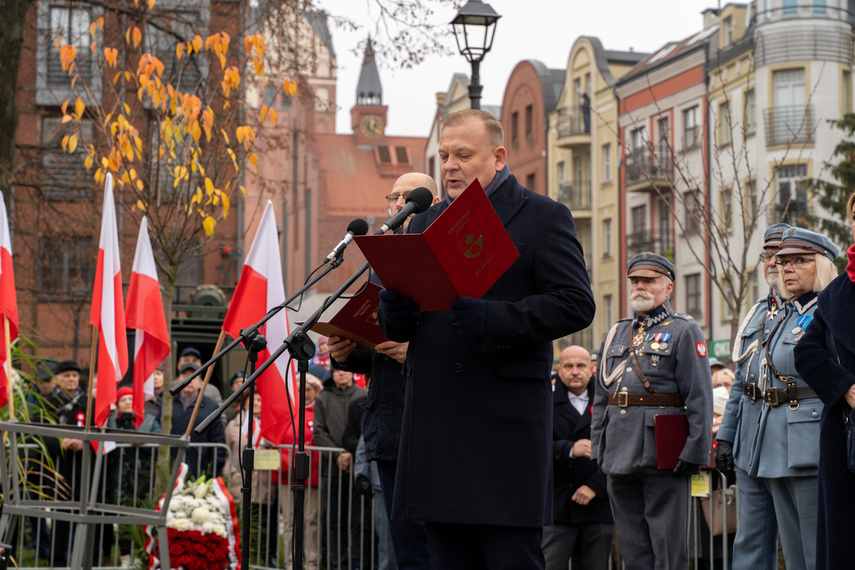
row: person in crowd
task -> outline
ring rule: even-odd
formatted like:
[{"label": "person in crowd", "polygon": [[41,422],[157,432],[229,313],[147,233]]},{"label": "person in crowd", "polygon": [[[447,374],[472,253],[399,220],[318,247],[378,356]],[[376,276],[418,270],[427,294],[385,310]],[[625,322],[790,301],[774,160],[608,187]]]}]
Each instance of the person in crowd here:
[{"label": "person in crowd", "polygon": [[[382,289],[379,321],[388,339],[409,344],[404,372],[407,385],[392,512],[394,520],[425,521],[432,567],[450,569],[473,566],[543,568],[542,527],[552,522],[550,473],[552,389],[548,380],[553,358],[552,340],[588,327],[596,311],[581,246],[576,238],[573,218],[567,207],[521,186],[507,167],[502,126],[489,112],[465,109],[448,115],[441,120],[439,154],[446,199],[410,220],[408,233],[421,233],[476,179],[521,255],[480,299],[462,297],[454,300],[449,311],[423,311],[403,292]],[[462,441],[478,445],[454,445]]]},{"label": "person in crowd", "polygon": [[[377,550],[377,543],[375,535],[376,529],[372,529],[372,494],[369,477],[364,480],[357,478],[356,467],[356,456],[359,443],[365,441],[362,437],[362,423],[364,412],[364,403],[367,398],[367,392],[355,397],[348,405],[345,429],[342,439],[342,447],[346,450],[338,457],[338,465],[344,471],[351,474],[356,493],[352,497],[350,526],[351,544],[359,543],[359,549],[363,557],[362,566],[374,562],[370,558]],[[363,476],[369,470],[364,468]]]},{"label": "person in crowd", "polygon": [[710,373],[714,376],[716,372],[718,372],[726,368],[726,367],[719,359],[715,358],[710,358]]},{"label": "person in crowd", "polygon": [[144,408],[146,416],[153,416],[157,421],[157,433],[160,433],[160,419],[162,415],[162,407],[165,363],[161,363],[152,373],[154,395],[149,397],[147,394]]},{"label": "person in crowd", "polygon": [[588,350],[576,345],[564,349],[559,356],[558,380],[554,386],[553,421],[554,523],[543,529],[543,547],[547,570],[566,570],[572,558],[574,568],[607,570],[614,529],[614,524],[604,479],[591,459],[591,409],[596,384],[591,382],[593,367]]},{"label": "person in crowd", "polygon": [[[304,554],[305,558],[304,569],[309,570],[317,570],[320,532],[319,527],[320,497],[318,493],[319,475],[319,460],[320,454],[316,451],[306,450],[310,457],[310,476],[306,481],[304,499]],[[296,449],[297,439],[289,425],[283,437],[281,468],[279,476],[279,493],[283,522],[283,535],[285,542],[285,557],[288,569],[292,568],[292,538],[294,534],[294,496],[291,490],[292,452]],[[304,443],[307,448],[316,445],[313,434],[315,399],[324,389],[320,378],[311,372],[306,375],[305,439]],[[325,369],[318,365],[313,365],[315,372],[323,373]]]},{"label": "person in crowd", "polygon": [[[373,511],[373,527],[376,545],[376,570],[397,570],[398,566],[396,559],[383,498],[379,474],[375,462],[366,460],[364,436],[360,435],[354,457],[354,484],[357,494],[362,497],[362,504],[366,511],[365,516],[370,518],[370,511]],[[373,562],[369,556],[363,555],[363,566]],[[364,526],[364,533],[370,532],[370,526]]]},{"label": "person in crowd", "polygon": [[[80,368],[74,360],[66,360],[58,363],[55,368],[56,378],[56,386],[48,399],[48,406],[55,415],[56,423],[63,426],[74,426],[81,427],[85,426],[88,396],[80,384]],[[58,493],[63,500],[80,500],[81,483],[83,468],[92,470],[94,466],[95,453],[90,454],[90,463],[84,466],[83,446],[88,444],[82,440],[68,437],[60,439],[60,455],[54,459],[58,472],[65,482]],[[76,525],[67,521],[55,520],[52,526],[52,537],[53,547],[52,566],[65,566],[70,559]],[[112,540],[112,525],[99,525],[94,527],[96,549],[108,555]]]},{"label": "person in crowd", "polygon": [[728,368],[723,368],[712,373],[712,379],[713,389],[721,387],[725,388],[729,396],[733,384],[735,380],[735,375],[733,371]]},{"label": "person in crowd", "polygon": [[[336,570],[348,568],[348,555],[353,566],[359,567],[360,553],[358,542],[351,544],[348,552],[349,524],[353,499],[348,453],[344,452],[335,458],[335,462],[330,462],[329,454],[325,454],[320,466],[321,472],[322,491],[326,500],[326,512],[328,528],[328,543],[329,567]],[[365,389],[357,386],[353,383],[353,373],[340,370],[331,370],[331,385],[323,390],[315,399],[313,432],[315,445],[322,447],[343,447],[343,440],[347,419],[347,410],[352,400],[367,393]]]},{"label": "person in crowd", "polygon": [[[777,567],[778,542],[772,494],[761,480],[747,475],[752,469],[752,456],[763,403],[765,380],[761,382],[761,362],[765,356],[765,346],[769,335],[784,316],[782,295],[779,289],[779,272],[774,255],[779,251],[784,231],[791,227],[786,224],[774,224],[765,230],[763,251],[760,255],[765,279],[769,287],[768,294],[752,306],[738,329],[731,357],[737,366],[728,402],[717,431],[716,466],[728,479],[729,484],[737,483],[739,521],[733,547],[734,570],[745,569],[769,570]],[[758,536],[757,529],[765,529]]]},{"label": "person in crowd", "polygon": [[[839,249],[825,236],[800,228],[791,227],[784,230],[779,250],[775,256],[779,272],[779,290],[786,300],[781,317],[769,333],[761,352],[762,356],[758,386],[763,392],[759,421],[747,429],[756,430],[752,447],[744,452],[749,454],[747,475],[771,496],[771,507],[764,531],[773,532],[777,528],[787,569],[814,568],[816,559],[817,497],[817,470],[819,455],[820,416],[824,407],[816,392],[802,378],[793,363],[795,347],[812,321],[818,294],[838,275],[833,262]],[[743,564],[735,549],[734,568],[743,568]]]},{"label": "person in crowd", "polygon": [[[153,454],[150,448],[143,449],[123,447],[108,455],[110,466],[111,485],[114,490],[120,493],[118,502],[132,499],[137,496],[143,496],[148,493],[153,482]],[[133,389],[129,386],[123,386],[118,389],[116,410],[111,413],[108,419],[107,426],[113,428],[138,431],[145,433],[161,433],[159,418],[146,411],[141,424],[137,429],[135,415],[133,409]]]},{"label": "person in crowd", "polygon": [[[253,525],[258,532],[252,539],[252,562],[257,563],[263,560],[266,565],[275,564],[277,545],[277,532],[278,522],[277,518],[278,500],[276,495],[277,487],[273,482],[273,471],[253,469],[251,484],[251,505]],[[244,413],[235,415],[225,428],[225,443],[229,447],[231,459],[227,466],[228,488],[236,502],[243,502],[242,490],[243,474],[241,467],[243,452],[246,448],[250,429],[250,420],[248,416],[248,403],[250,390],[245,390],[242,394],[242,406]],[[260,395],[255,391],[253,404],[252,433],[252,447],[257,450],[265,444],[261,434],[261,411],[263,403]],[[243,536],[248,538],[252,536],[249,529],[242,529]],[[259,557],[262,552],[264,557]]]},{"label": "person in crowd", "polygon": [[[851,541],[855,538],[850,518],[855,509],[855,496],[852,491],[855,480],[846,440],[847,422],[850,410],[855,407],[855,330],[852,325],[855,314],[855,244],[847,250],[848,263],[845,272],[832,281],[818,296],[817,307],[803,337],[794,348],[795,368],[805,381],[817,394],[824,404],[820,422],[818,477],[818,508],[816,562],[816,570],[828,570],[851,567],[852,563]],[[855,240],[855,192],[847,202],[847,211]]]},{"label": "person in crowd", "polygon": [[[603,356],[594,403],[592,430],[592,455],[605,474],[622,558],[628,570],[638,570],[687,568],[688,562],[688,529],[691,476],[710,460],[713,407],[707,348],[700,327],[690,316],[674,312],[669,303],[676,277],[674,266],[667,258],[645,251],[633,257],[627,266],[627,277],[630,281],[630,304],[635,317],[619,320],[608,332],[600,351]],[[661,414],[685,415],[688,426],[688,436],[684,444],[671,438],[671,444],[681,450],[674,469],[659,469],[658,445],[654,432],[655,416]]]},{"label": "person in crowd", "polygon": [[[332,367],[371,375],[361,429],[363,434],[366,461],[375,462],[380,480],[383,500],[398,565],[403,568],[428,570],[430,566],[427,539],[422,523],[391,519],[391,510],[404,404],[404,378],[403,367],[406,357],[408,344],[389,341],[378,343],[373,351],[357,349],[355,341],[339,336],[331,336],[328,342]],[[384,197],[390,208],[396,212],[403,208],[410,191],[423,186],[436,194],[436,184],[432,177],[425,174],[412,172],[400,176],[395,182],[390,193]],[[372,274],[372,280],[379,284],[376,274]],[[409,218],[404,225],[409,224]]]},{"label": "person in crowd", "polygon": [[[230,388],[230,395],[237,391],[246,379],[246,373],[242,370],[237,370],[231,377],[229,382]],[[241,397],[233,402],[226,411],[227,421],[231,421],[234,417],[238,415],[242,407],[241,404],[243,397]]]},{"label": "person in crowd", "polygon": [[[224,425],[220,422],[214,422],[204,434],[200,435],[195,434],[194,430],[206,417],[217,409],[216,403],[210,398],[200,393],[202,379],[196,376],[173,400],[173,414],[171,435],[182,435],[186,432],[191,419],[197,398],[202,397],[202,402],[190,432],[190,439],[191,445],[187,448],[184,461],[188,464],[188,474],[192,479],[204,473],[208,476],[212,476],[216,473],[220,473],[225,463],[226,455],[220,447],[201,447],[193,444],[206,443],[216,443],[225,444]],[[195,362],[185,362],[179,369],[178,381],[184,380],[200,368]],[[177,453],[177,448],[172,448],[173,458]]]},{"label": "person in crowd", "polygon": [[[196,348],[191,346],[183,349],[180,354],[177,363],[176,367],[179,371],[183,365],[189,362],[196,365],[198,370],[203,364],[201,357],[201,352]],[[213,380],[213,375],[211,380],[206,387],[204,394],[215,402],[218,406],[223,403],[222,395],[219,389]]]},{"label": "person in crowd", "polygon": [[328,343],[330,338],[321,334],[318,338],[316,351],[312,361],[313,364],[317,364],[329,369],[331,368],[330,357],[330,352]]}]

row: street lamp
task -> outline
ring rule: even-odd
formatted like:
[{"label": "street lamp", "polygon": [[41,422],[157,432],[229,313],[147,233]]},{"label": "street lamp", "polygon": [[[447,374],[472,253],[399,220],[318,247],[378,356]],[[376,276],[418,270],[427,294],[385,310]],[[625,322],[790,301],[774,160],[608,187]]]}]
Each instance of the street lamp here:
[{"label": "street lamp", "polygon": [[480,109],[481,90],[479,70],[481,61],[486,53],[491,49],[497,21],[501,16],[489,5],[479,0],[469,0],[461,9],[455,18],[451,21],[459,52],[471,63],[472,73],[469,89],[470,103],[471,109]]}]

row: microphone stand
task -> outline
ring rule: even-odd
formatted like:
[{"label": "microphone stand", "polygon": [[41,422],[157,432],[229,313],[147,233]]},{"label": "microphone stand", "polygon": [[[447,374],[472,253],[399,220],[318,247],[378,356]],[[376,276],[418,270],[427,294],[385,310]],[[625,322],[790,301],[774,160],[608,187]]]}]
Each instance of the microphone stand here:
[{"label": "microphone stand", "polygon": [[[241,558],[244,564],[249,567],[250,546],[249,531],[251,527],[252,513],[251,505],[252,481],[254,466],[253,432],[254,426],[254,384],[249,387],[248,406],[248,429],[246,445],[242,456],[243,484],[241,488],[242,506],[242,518],[244,534],[244,539],[241,544]],[[244,339],[244,345],[247,349],[251,373],[255,371],[258,358],[258,353],[266,348],[267,342],[264,337],[256,332],[248,339]]]},{"label": "microphone stand", "polygon": [[[246,379],[244,383],[220,405],[218,409],[203,420],[193,431],[198,435],[203,434],[244,391],[253,387],[258,377],[266,371],[286,350],[298,361],[299,381],[299,423],[297,427],[297,452],[294,458],[294,466],[291,490],[294,495],[294,538],[293,542],[294,556],[293,562],[295,570],[303,570],[303,555],[305,482],[309,475],[310,465],[309,457],[305,450],[305,400],[306,376],[308,372],[308,363],[314,355],[314,344],[306,333],[320,318],[323,312],[349,288],[370,266],[366,262],[337,290],[325,299],[321,307],[291,333],[268,359]],[[241,333],[241,339],[249,333],[245,328]],[[244,513],[250,507],[244,506]],[[248,552],[248,544],[243,547]]]}]

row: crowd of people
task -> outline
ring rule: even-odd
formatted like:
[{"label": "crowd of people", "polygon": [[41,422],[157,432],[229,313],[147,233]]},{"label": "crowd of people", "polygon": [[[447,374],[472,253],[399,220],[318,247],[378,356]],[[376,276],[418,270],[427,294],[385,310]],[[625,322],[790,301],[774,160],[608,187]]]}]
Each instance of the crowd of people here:
[{"label": "crowd of people", "polygon": [[[570,346],[561,351],[553,374],[553,340],[587,328],[596,310],[570,210],[519,185],[505,162],[502,125],[488,113],[468,109],[442,118],[439,149],[446,197],[396,231],[422,233],[474,180],[479,182],[520,256],[481,298],[459,297],[444,311],[424,311],[402,291],[381,289],[377,320],[388,340],[367,351],[345,336],[321,337],[306,385],[306,445],[327,451],[311,451],[303,520],[306,568],[336,568],[365,568],[371,558],[379,569],[565,568],[604,569],[619,559],[627,570],[680,569],[689,567],[690,480],[702,469],[717,469],[738,492],[739,524],[732,539],[732,569],[777,569],[780,548],[788,570],[848,567],[848,527],[845,516],[855,504],[846,491],[855,470],[855,451],[849,451],[850,412],[855,405],[855,337],[846,324],[855,311],[855,245],[848,249],[848,270],[838,277],[834,262],[840,250],[827,236],[778,223],[766,229],[760,261],[769,290],[742,318],[728,366],[710,356],[699,324],[670,305],[678,271],[668,258],[647,251],[632,257],[626,267],[632,315],[613,324],[599,347]],[[251,484],[260,556],[272,565],[281,539],[290,553],[296,530],[292,514],[293,429],[288,428],[278,470],[254,472]],[[185,458],[193,475],[227,475],[234,498],[241,497],[242,476],[238,460],[252,431],[251,447],[263,447],[257,427],[264,402],[256,393],[251,417],[247,414],[248,392],[229,418],[190,442],[227,444],[231,458],[211,447],[190,447]],[[33,417],[68,425],[83,425],[87,405],[76,362],[53,362],[41,366],[29,402]],[[172,433],[182,433],[205,418],[222,400],[218,389],[203,392],[197,378],[173,399]],[[385,198],[390,210],[400,210],[413,189],[437,190],[433,178],[411,172],[400,177]],[[82,441],[59,437],[46,443],[64,479],[80,478],[64,459],[82,450]],[[110,426],[134,428],[128,390],[121,389]],[[176,374],[179,380],[200,369],[201,352],[189,346],[180,353]],[[155,393],[138,430],[158,432],[161,401]],[[137,455],[117,468],[124,473],[143,470],[153,457]],[[70,524],[55,521],[52,530],[61,546],[69,543]],[[847,204],[855,240],[855,193]],[[42,536],[46,529],[36,520],[31,536]],[[234,391],[244,378],[237,373],[230,379]],[[707,531],[727,535],[729,528]]]}]

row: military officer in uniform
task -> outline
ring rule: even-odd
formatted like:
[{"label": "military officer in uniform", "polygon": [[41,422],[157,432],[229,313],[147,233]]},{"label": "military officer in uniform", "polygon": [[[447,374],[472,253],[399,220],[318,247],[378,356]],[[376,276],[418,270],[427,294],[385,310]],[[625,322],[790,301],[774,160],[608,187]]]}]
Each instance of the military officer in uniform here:
[{"label": "military officer in uniform", "polygon": [[[779,271],[779,291],[787,300],[781,310],[782,314],[766,336],[766,343],[759,348],[760,354],[758,390],[762,390],[762,401],[758,419],[745,427],[755,431],[747,441],[751,448],[739,451],[737,455],[748,454],[745,482],[753,488],[762,488],[771,498],[771,508],[762,521],[763,527],[746,528],[746,532],[779,534],[787,570],[807,570],[815,567],[817,506],[817,471],[819,455],[820,419],[823,409],[823,403],[797,372],[794,363],[794,348],[810,324],[816,307],[817,294],[838,275],[833,263],[839,249],[826,237],[805,229],[792,227],[784,230],[779,250],[775,255]],[[735,551],[733,568],[776,568],[767,561],[765,566],[744,564]]]},{"label": "military officer in uniform", "polygon": [[[710,371],[706,345],[701,330],[691,316],[674,312],[668,301],[674,289],[675,269],[666,258],[647,251],[630,259],[627,272],[631,285],[630,302],[636,316],[618,321],[608,333],[600,351],[602,362],[599,369],[592,424],[592,455],[605,474],[621,553],[628,570],[641,570],[686,568],[688,564],[688,525],[691,475],[710,460],[713,409]],[[685,414],[688,424],[688,435],[674,469],[658,469],[654,428],[656,415]]]},{"label": "military officer in uniform", "polygon": [[779,274],[774,255],[779,251],[783,234],[790,226],[786,224],[775,224],[767,229],[764,236],[764,248],[760,256],[763,263],[765,279],[770,288],[769,293],[753,306],[743,320],[736,334],[732,357],[737,366],[730,397],[717,434],[716,465],[732,485],[734,479],[738,486],[739,523],[733,547],[734,569],[768,570],[777,568],[777,537],[774,508],[771,495],[759,480],[747,474],[751,469],[753,447],[762,408],[764,384],[760,378],[760,363],[768,336],[784,316],[783,303],[779,289]]}]

